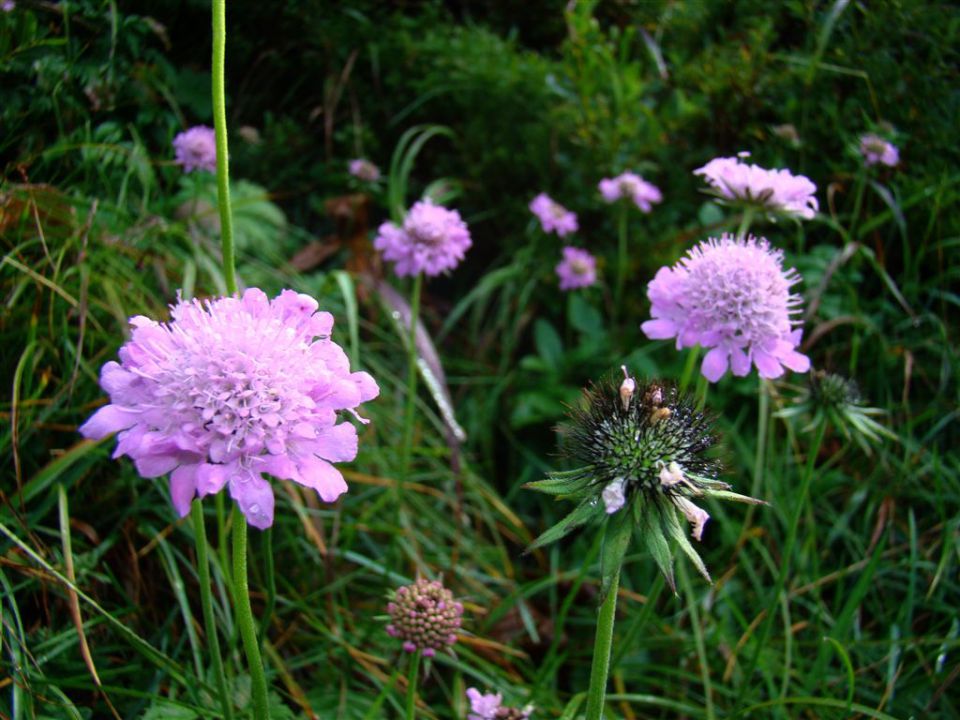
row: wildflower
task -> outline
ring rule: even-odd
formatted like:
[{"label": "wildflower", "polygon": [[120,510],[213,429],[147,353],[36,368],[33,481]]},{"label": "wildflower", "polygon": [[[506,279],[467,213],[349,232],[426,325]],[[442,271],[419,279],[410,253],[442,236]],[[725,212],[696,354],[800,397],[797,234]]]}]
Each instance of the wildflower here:
[{"label": "wildflower", "polygon": [[648,286],[652,318],[641,325],[643,332],[651,339],[676,338],[677,349],[698,344],[709,349],[702,362],[701,373],[712,382],[717,382],[730,367],[736,376],[746,376],[754,364],[762,378],[776,378],[783,374],[785,367],[798,372],[809,371],[810,360],[796,350],[802,338],[791,317],[798,312],[801,298],[789,289],[801,279],[794,269],[782,270],[782,251],[771,249],[765,238],[735,238],[725,233],[719,240],[711,238],[690,250],[685,258],[671,268],[661,268]]},{"label": "wildflower", "polygon": [[543,231],[548,233],[555,232],[558,236],[563,237],[578,230],[577,215],[554,201],[546,193],[541,193],[534,198],[529,205],[529,209],[540,221]]},{"label": "wildflower", "polygon": [[0,5],[0,10],[7,13],[12,12],[16,8],[16,4],[14,0],[4,0]]},{"label": "wildflower", "polygon": [[555,270],[559,280],[559,288],[566,291],[590,286],[596,283],[596,259],[588,251],[568,246],[563,248],[563,260],[556,266]]},{"label": "wildflower", "polygon": [[[671,385],[657,381],[639,384],[624,370],[625,378],[620,384],[608,380],[585,390],[582,403],[570,411],[568,451],[577,468],[552,474],[545,480],[528,484],[533,489],[574,500],[580,503],[567,517],[541,535],[532,546],[537,547],[559,539],[578,526],[607,516],[619,522],[630,522],[626,532],[638,535],[648,548],[673,588],[673,546],[679,546],[708,580],[710,576],[679,522],[682,517],[691,523],[691,535],[699,541],[710,515],[695,502],[710,497],[754,504],[762,502],[730,491],[730,486],[719,480],[720,465],[710,454],[717,441],[710,418]],[[621,388],[631,382],[635,388],[625,405]],[[607,502],[613,494],[622,495],[624,501]]]},{"label": "wildflower", "polygon": [[697,175],[701,175],[719,198],[729,204],[739,204],[774,216],[780,214],[785,216],[812,219],[818,209],[818,202],[814,195],[817,186],[806,177],[801,175],[795,176],[787,170],[768,170],[753,164],[748,164],[740,160],[749,153],[741,153],[741,157],[732,157],[716,158],[693,172]]},{"label": "wildflower", "polygon": [[481,694],[476,688],[468,688],[466,694],[471,706],[471,711],[467,716],[467,720],[526,720],[532,712],[532,707],[520,709],[504,706],[502,702],[502,695],[498,693]]},{"label": "wildflower", "polygon": [[271,301],[260,289],[247,289],[241,297],[225,297],[204,302],[180,300],[172,309],[170,323],[159,323],[142,316],[131,318],[132,336],[119,350],[120,362],[108,361],[101,370],[101,385],[111,399],[78,429],[86,438],[99,439],[119,430],[114,457],[129,455],[142,477],[152,478],[170,474],[170,489],[174,507],[181,517],[188,514],[193,497],[216,493],[226,486],[251,525],[264,530],[273,523],[274,494],[263,473],[295,481],[316,491],[325,502],[334,502],[348,487],[333,463],[352,460],[356,456],[358,439],[354,425],[338,421],[338,410],[356,415],[358,405],[379,395],[378,383],[366,372],[350,372],[348,359],[342,349],[330,339],[334,319],[328,312],[318,312],[315,299],[286,289]]},{"label": "wildflower", "polygon": [[380,225],[375,243],[376,249],[382,251],[384,259],[396,263],[395,272],[400,277],[414,275],[424,272],[427,276],[434,276],[456,267],[472,244],[469,230],[457,211],[438,206],[428,199],[416,203],[408,212],[402,226],[389,222]]},{"label": "wildflower", "polygon": [[652,205],[662,201],[662,194],[658,188],[633,172],[626,172],[614,178],[608,178],[601,180],[598,187],[605,201],[611,203],[621,199],[632,200],[642,212],[649,213],[652,209]]},{"label": "wildflower", "polygon": [[349,174],[356,178],[368,182],[375,182],[381,177],[380,169],[373,163],[365,159],[354,159],[349,162]]},{"label": "wildflower", "polygon": [[185,172],[200,170],[215,172],[217,159],[215,133],[212,128],[205,126],[195,126],[175,136],[173,142],[176,163],[182,166]]},{"label": "wildflower", "polygon": [[866,406],[856,382],[837,374],[819,370],[809,373],[807,387],[797,403],[776,413],[776,417],[787,418],[802,415],[810,416],[810,421],[802,430],[808,432],[827,422],[842,433],[844,439],[855,441],[867,455],[871,454],[871,444],[880,442],[882,438],[897,440],[897,435],[875,420],[876,416],[885,414],[882,409]]},{"label": "wildflower", "polygon": [[391,622],[386,627],[387,634],[403,640],[403,649],[410,653],[420,650],[424,656],[433,657],[436,652],[454,644],[462,621],[463,605],[454,600],[452,592],[439,581],[419,577],[414,583],[397,589],[387,607]]},{"label": "wildflower", "polygon": [[874,134],[871,133],[861,136],[859,147],[864,159],[864,164],[868,166],[874,165],[879,163],[890,167],[894,167],[899,164],[899,149],[891,143]]}]

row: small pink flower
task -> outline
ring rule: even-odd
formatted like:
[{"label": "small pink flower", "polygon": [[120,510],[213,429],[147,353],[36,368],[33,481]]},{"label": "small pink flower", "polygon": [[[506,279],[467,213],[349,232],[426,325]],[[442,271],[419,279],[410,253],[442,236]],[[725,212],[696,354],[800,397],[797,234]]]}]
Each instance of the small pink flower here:
[{"label": "small pink flower", "polygon": [[435,205],[430,199],[418,202],[409,210],[402,226],[389,222],[381,225],[374,243],[375,248],[383,253],[384,259],[395,263],[395,272],[399,277],[416,275],[423,271],[429,277],[454,269],[464,257],[465,253],[472,245],[469,229],[457,211]]},{"label": "small pink flower", "polygon": [[435,656],[437,651],[455,644],[462,621],[463,605],[454,599],[453,593],[437,580],[432,581],[421,577],[411,584],[397,589],[387,606],[390,622],[386,627],[386,632],[392,637],[403,640],[403,651],[410,653],[421,650],[425,657]]},{"label": "small pink flower", "polygon": [[566,291],[590,286],[596,283],[596,259],[588,251],[569,246],[563,248],[563,260],[554,268],[559,279],[559,289]]},{"label": "small pink flower", "polygon": [[179,301],[172,309],[170,323],[160,323],[142,316],[131,318],[132,336],[119,350],[120,363],[109,361],[101,369],[101,385],[112,401],[97,411],[78,429],[86,438],[99,439],[117,431],[115,458],[127,454],[145,479],[169,474],[172,503],[181,518],[189,512],[192,499],[228,489],[251,525],[264,530],[274,522],[274,493],[262,474],[292,480],[316,491],[324,502],[334,502],[348,487],[333,463],[353,460],[357,454],[358,434],[351,422],[339,422],[341,411],[355,416],[358,405],[379,395],[378,383],[366,372],[350,372],[348,358],[331,338],[333,315],[320,311],[314,298],[287,289],[271,301],[260,289],[250,288],[240,297],[224,297],[206,301]]},{"label": "small pink flower", "polygon": [[182,166],[185,172],[200,170],[215,172],[217,159],[215,133],[212,128],[205,126],[196,126],[176,135],[173,141],[176,163]]},{"label": "small pink flower", "polygon": [[769,170],[753,164],[742,162],[740,157],[715,158],[693,173],[701,175],[717,196],[727,202],[750,206],[769,214],[778,214],[810,220],[814,217],[818,209],[818,202],[815,196],[816,186],[807,177],[800,175],[795,176],[787,170]]},{"label": "small pink flower", "polygon": [[605,201],[611,203],[621,199],[632,200],[643,213],[651,213],[652,205],[662,201],[662,194],[658,188],[633,172],[626,172],[614,178],[608,178],[601,180],[598,187]]},{"label": "small pink flower", "polygon": [[891,143],[872,133],[861,136],[860,141],[860,151],[863,156],[865,165],[869,166],[877,164],[882,164],[893,168],[899,164],[899,149]]},{"label": "small pink flower", "polygon": [[365,159],[355,159],[350,161],[348,166],[350,175],[366,182],[375,182],[381,177],[380,169],[373,163]]},{"label": "small pink flower", "polygon": [[677,349],[699,345],[708,349],[700,370],[710,382],[717,382],[730,368],[736,376],[746,376],[753,364],[762,378],[776,378],[783,374],[785,367],[800,373],[810,370],[810,360],[796,350],[800,343],[801,330],[795,328],[792,316],[799,312],[801,298],[789,289],[801,279],[794,269],[783,271],[783,252],[771,248],[765,238],[737,238],[725,233],[719,240],[711,238],[692,249],[675,266],[661,268],[648,286],[652,318],[642,324],[643,331],[651,339],[676,338]]},{"label": "small pink flower", "polygon": [[541,193],[532,200],[529,206],[530,211],[537,217],[541,224],[543,231],[548,233],[555,232],[558,236],[563,237],[578,230],[577,215],[554,201],[546,193]]}]

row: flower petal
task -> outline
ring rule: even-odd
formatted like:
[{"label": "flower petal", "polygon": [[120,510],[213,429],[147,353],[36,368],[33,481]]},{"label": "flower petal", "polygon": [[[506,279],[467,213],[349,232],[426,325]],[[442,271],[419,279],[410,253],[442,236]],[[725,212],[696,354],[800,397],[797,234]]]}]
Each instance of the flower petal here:
[{"label": "flower petal", "polygon": [[674,322],[666,319],[655,319],[643,322],[641,328],[648,338],[653,339],[666,339],[671,338],[677,335],[677,327]]},{"label": "flower petal", "polygon": [[701,373],[711,382],[717,382],[726,372],[729,366],[729,351],[721,347],[714,347],[705,356],[701,365]]},{"label": "flower petal", "polygon": [[85,438],[99,440],[114,432],[127,429],[136,424],[139,418],[139,412],[134,410],[111,404],[107,404],[96,411],[78,430]]},{"label": "flower petal", "polygon": [[333,465],[322,459],[314,456],[310,456],[299,460],[298,465],[301,476],[298,482],[317,491],[321,498],[326,502],[333,502],[349,489],[341,473]]},{"label": "flower petal", "polygon": [[180,518],[185,517],[190,511],[190,507],[197,488],[196,478],[198,466],[193,464],[179,466],[171,473],[169,481],[172,503]]},{"label": "flower petal", "polygon": [[238,504],[248,523],[257,528],[263,530],[273,525],[275,499],[273,491],[269,483],[258,474],[247,470],[231,475],[229,486],[231,495]]}]

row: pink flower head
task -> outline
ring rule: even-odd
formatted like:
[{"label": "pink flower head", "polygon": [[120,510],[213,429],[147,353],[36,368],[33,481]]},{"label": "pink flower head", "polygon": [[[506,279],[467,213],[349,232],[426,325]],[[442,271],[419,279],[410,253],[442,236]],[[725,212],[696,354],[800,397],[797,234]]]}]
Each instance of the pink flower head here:
[{"label": "pink flower head", "polygon": [[589,252],[575,247],[568,246],[563,248],[563,260],[554,268],[559,278],[559,288],[566,291],[590,286],[596,283],[596,259]]},{"label": "pink flower head", "polygon": [[891,143],[874,134],[866,134],[860,137],[860,151],[863,156],[865,165],[869,166],[877,164],[882,164],[890,167],[894,167],[899,164],[899,149]]},{"label": "pink flower head", "polygon": [[661,268],[648,286],[652,319],[641,324],[643,331],[651,339],[676,338],[677,349],[698,345],[709,349],[702,362],[701,372],[710,382],[717,382],[730,367],[734,375],[746,376],[754,364],[762,378],[776,378],[783,374],[785,367],[800,373],[810,369],[810,359],[796,351],[802,331],[793,328],[791,316],[798,312],[801,298],[789,289],[801,279],[794,269],[782,270],[782,251],[771,249],[765,238],[737,238],[725,233],[719,240],[711,238],[692,249],[675,266]]},{"label": "pink flower head", "polygon": [[380,177],[380,169],[373,163],[365,159],[354,159],[349,162],[349,174],[358,179],[368,182],[376,182]]},{"label": "pink flower head", "polygon": [[468,688],[466,694],[471,706],[471,713],[467,715],[467,720],[496,720],[498,711],[502,708],[502,695],[498,693],[481,694],[476,688]]},{"label": "pink flower head", "polygon": [[118,431],[115,457],[129,455],[142,477],[152,478],[170,474],[170,489],[174,507],[181,517],[189,512],[192,498],[218,492],[226,485],[250,524],[263,530],[273,523],[274,494],[263,473],[295,481],[316,491],[325,502],[333,502],[348,489],[342,475],[331,463],[353,460],[357,453],[358,435],[351,422],[338,422],[340,410],[356,415],[358,405],[379,395],[378,383],[366,372],[350,372],[348,358],[330,336],[334,320],[330,313],[317,311],[318,304],[312,297],[286,289],[271,301],[260,289],[247,289],[241,297],[223,297],[204,302],[180,300],[172,309],[170,323],[160,323],[142,316],[131,318],[132,336],[119,350],[120,363],[109,361],[101,369],[101,385],[112,401],[92,415],[78,430],[87,438],[99,439]]},{"label": "pink flower head", "polygon": [[0,5],[0,10],[7,13],[12,12],[16,8],[16,4],[14,0],[4,0]]},{"label": "pink flower head", "polygon": [[456,267],[472,244],[469,229],[457,211],[438,206],[428,199],[418,202],[409,210],[402,226],[389,222],[381,225],[374,243],[376,248],[383,252],[384,259],[395,262],[395,272],[399,277],[416,275],[422,272],[429,276],[434,276]]},{"label": "pink flower head", "polygon": [[578,230],[577,215],[554,201],[546,193],[541,193],[533,199],[529,205],[529,209],[540,221],[543,231],[548,233],[555,232],[560,238]]},{"label": "pink flower head", "polygon": [[212,128],[205,126],[195,126],[175,136],[173,142],[176,163],[182,166],[185,172],[190,172],[196,169],[212,172],[216,172],[216,164],[217,158],[215,133]]},{"label": "pink flower head", "polygon": [[740,157],[715,158],[704,166],[694,171],[695,175],[701,175],[717,196],[725,201],[752,206],[769,214],[780,214],[809,220],[813,218],[818,209],[818,202],[815,197],[816,185],[803,175],[795,176],[787,170],[768,170],[755,165],[742,162]]},{"label": "pink flower head", "polygon": [[606,178],[601,180],[598,187],[605,201],[612,203],[620,199],[632,200],[642,212],[649,213],[652,209],[652,205],[662,201],[662,194],[658,188],[633,172],[625,172],[614,178]]}]

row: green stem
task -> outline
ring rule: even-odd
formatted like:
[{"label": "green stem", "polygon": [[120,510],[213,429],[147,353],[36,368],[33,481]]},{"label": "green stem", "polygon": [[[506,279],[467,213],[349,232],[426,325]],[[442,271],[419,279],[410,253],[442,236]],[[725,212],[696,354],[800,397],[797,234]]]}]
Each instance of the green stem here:
[{"label": "green stem", "polygon": [[267,599],[263,614],[260,621],[260,632],[266,638],[272,619],[276,604],[276,587],[275,566],[273,552],[273,531],[271,526],[264,531],[264,538],[263,555],[266,568],[267,594]]},{"label": "green stem", "polygon": [[701,671],[701,679],[703,684],[705,700],[705,712],[707,720],[714,720],[715,716],[712,688],[702,626],[701,626],[696,596],[689,578],[685,563],[681,561],[678,565],[678,573],[680,581],[686,595],[699,663]]},{"label": "green stem", "polygon": [[757,443],[751,492],[751,496],[758,497],[760,493],[760,486],[764,477],[769,411],[769,393],[766,383],[762,378],[758,378],[758,422]]},{"label": "green stem", "polygon": [[610,663],[613,633],[620,576],[619,566],[613,575],[608,592],[599,612],[586,709],[586,720],[600,720],[602,716]]},{"label": "green stem", "polygon": [[226,0],[213,0],[213,46],[212,69],[212,94],[216,151],[218,203],[220,217],[224,278],[228,295],[232,295],[238,292],[235,264],[235,256],[229,182],[229,164],[226,117],[224,79],[226,34],[225,11]]},{"label": "green stem", "polygon": [[253,715],[254,720],[268,720],[267,687],[256,629],[249,596],[247,562],[247,525],[246,520],[238,506],[234,505],[232,521],[233,549],[233,598],[237,622],[245,652],[252,685]]},{"label": "green stem", "polygon": [[682,393],[688,388],[694,372],[699,355],[700,347],[696,345],[690,349],[682,372],[679,389]]},{"label": "green stem", "polygon": [[867,170],[864,166],[861,170],[858,176],[857,185],[855,192],[854,207],[851,217],[848,237],[850,241],[855,241],[859,239],[857,235],[857,229],[859,222],[865,190]]},{"label": "green stem", "polygon": [[414,720],[416,712],[416,694],[421,656],[421,650],[417,649],[411,658],[410,667],[408,673],[408,678],[405,709],[406,707],[405,716],[406,720]]},{"label": "green stem", "polygon": [[401,463],[402,473],[397,486],[399,492],[400,483],[406,481],[410,468],[413,440],[415,409],[415,400],[417,385],[417,360],[416,335],[423,278],[422,273],[418,273],[415,278],[411,296],[410,311],[410,324],[407,350],[408,354],[408,370],[406,404],[404,420],[404,443],[402,449]]},{"label": "green stem", "polygon": [[621,306],[626,272],[628,264],[628,209],[626,201],[620,201],[618,224],[618,259],[613,314],[615,325]]},{"label": "green stem", "polygon": [[211,664],[224,717],[227,720],[233,720],[233,710],[227,688],[212,601],[212,592],[207,540],[202,505],[198,498],[192,502],[191,512],[194,531],[202,611],[206,636],[211,657]]},{"label": "green stem", "polygon": [[737,232],[737,238],[745,238],[750,227],[755,213],[754,209],[750,207],[746,207],[743,212],[740,225]]}]

